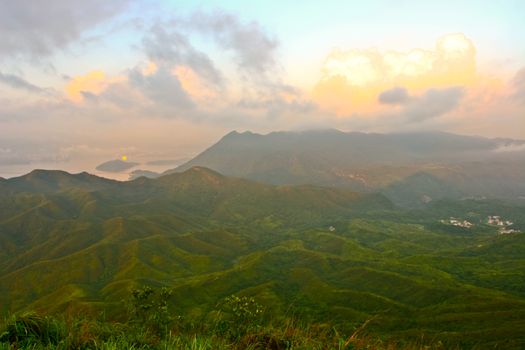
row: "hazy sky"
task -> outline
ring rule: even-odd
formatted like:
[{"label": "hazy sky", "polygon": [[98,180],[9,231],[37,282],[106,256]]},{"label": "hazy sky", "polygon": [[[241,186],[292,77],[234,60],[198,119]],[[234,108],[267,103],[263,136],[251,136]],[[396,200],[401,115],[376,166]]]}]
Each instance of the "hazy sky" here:
[{"label": "hazy sky", "polygon": [[35,0],[0,0],[0,176],[12,176],[33,167],[61,167],[72,171],[91,170],[97,163],[127,155],[129,160],[140,161],[184,158],[194,155],[232,129],[260,132],[322,128],[383,132],[398,131],[437,130],[494,137],[525,138],[525,1],[513,1],[391,1],[257,1]]}]

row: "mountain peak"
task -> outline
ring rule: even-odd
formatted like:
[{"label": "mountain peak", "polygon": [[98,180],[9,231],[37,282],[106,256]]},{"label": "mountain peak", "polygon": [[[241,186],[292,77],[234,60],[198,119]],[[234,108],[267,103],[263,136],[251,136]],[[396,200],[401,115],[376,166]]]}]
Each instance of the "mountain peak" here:
[{"label": "mountain peak", "polygon": [[200,166],[192,166],[192,167],[182,172],[174,172],[163,176],[153,181],[159,181],[162,183],[171,183],[173,180],[175,183],[198,184],[196,185],[209,184],[216,185],[220,184],[224,182],[226,178],[225,176],[213,170],[206,167]]},{"label": "mountain peak", "polygon": [[34,169],[30,173],[17,177],[8,180],[18,181],[33,182],[59,182],[73,175],[65,171],[59,170]]},{"label": "mountain peak", "polygon": [[48,180],[71,179],[84,180],[93,179],[97,179],[105,181],[114,182],[114,180],[103,178],[89,173],[85,171],[75,174],[70,173],[62,170],[35,169],[27,174],[13,179],[20,179],[22,178],[30,180]]},{"label": "mountain peak", "polygon": [[196,177],[205,180],[212,180],[212,182],[216,182],[225,178],[225,176],[209,168],[201,166],[192,166],[192,167],[182,173],[182,175],[187,176]]},{"label": "mountain peak", "polygon": [[236,139],[240,137],[246,137],[261,136],[265,136],[249,131],[239,132],[235,130],[232,131],[222,137],[220,141],[227,140]]},{"label": "mountain peak", "polygon": [[240,134],[237,130],[233,130],[222,137],[223,139],[226,138],[234,137],[238,135],[240,135]]},{"label": "mountain peak", "polygon": [[39,169],[35,169],[23,176],[34,177],[46,176],[45,177],[64,175],[71,175],[65,171],[61,170],[57,170]]},{"label": "mountain peak", "polygon": [[192,167],[184,172],[185,173],[192,173],[190,172],[199,173],[212,174],[218,176],[222,176],[223,175],[209,168],[202,166],[192,166]]}]

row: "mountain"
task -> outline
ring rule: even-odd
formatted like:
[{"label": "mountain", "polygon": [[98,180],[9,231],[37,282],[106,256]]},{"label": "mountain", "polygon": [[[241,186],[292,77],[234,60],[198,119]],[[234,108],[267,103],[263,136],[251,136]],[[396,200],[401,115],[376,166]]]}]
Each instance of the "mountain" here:
[{"label": "mountain", "polygon": [[[485,196],[515,199],[525,194],[525,152],[523,148],[525,141],[467,136],[438,132],[391,134],[371,134],[333,130],[320,130],[301,132],[274,132],[266,135],[232,132],[226,135],[218,142],[188,162],[163,174],[183,171],[193,166],[204,166],[228,175],[241,177],[273,184],[309,184],[346,187],[359,191],[383,192],[397,204],[418,205],[420,200],[410,201],[396,197],[397,193],[406,193],[416,187],[417,174],[425,174],[440,183],[439,187],[445,190],[441,194],[454,195],[456,199],[465,196]],[[435,193],[411,193],[409,197],[418,198],[422,195],[432,198],[443,197]]]},{"label": "mountain", "polygon": [[457,187],[437,177],[424,172],[421,172],[410,175],[403,179],[393,183],[383,188],[382,191],[388,198],[392,198],[398,205],[409,207],[416,203],[428,204],[428,203],[437,199],[452,198],[460,198],[464,195]]},{"label": "mountain", "polygon": [[[349,189],[308,185],[273,185],[227,176],[205,167],[193,167],[185,171],[151,179],[142,177],[132,181],[118,182],[90,175],[38,170],[22,177],[0,181],[3,193],[0,197],[0,313],[33,310],[50,313],[90,315],[102,312],[110,319],[126,312],[122,300],[129,298],[131,289],[144,285],[169,287],[173,293],[171,302],[178,315],[207,318],[220,301],[231,294],[253,296],[276,319],[292,314],[307,322],[329,322],[339,329],[351,330],[374,316],[368,330],[384,337],[428,337],[471,347],[481,342],[493,345],[503,339],[521,346],[525,327],[525,286],[523,233],[498,235],[498,228],[482,222],[487,215],[500,215],[506,220],[512,220],[517,231],[525,227],[525,207],[489,200],[433,201],[421,209],[407,210],[396,207],[382,194],[358,193]],[[470,220],[476,224],[470,230],[441,223],[451,216]],[[433,180],[425,175],[417,175],[413,182],[424,187]]]},{"label": "mountain", "polygon": [[[205,242],[179,236],[185,233],[191,234],[201,231],[220,231],[219,235],[231,235],[228,230],[238,230],[255,225],[246,232],[315,224],[326,226],[328,222],[370,210],[391,210],[392,204],[380,195],[358,193],[310,186],[302,187],[277,187],[225,176],[205,168],[196,167],[184,172],[166,176],[153,180],[143,178],[123,183],[85,174],[70,175],[64,172],[40,171],[6,181],[6,195],[0,198],[0,292],[9,296],[5,301],[12,300],[7,307],[17,310],[17,300],[28,304],[63,286],[88,283],[101,272],[101,263],[112,271],[111,277],[119,280],[120,268],[130,269],[140,261],[133,262],[137,253],[132,246],[158,242],[159,246],[145,252],[149,256],[158,250],[169,255],[159,259],[168,259],[170,266],[180,268],[188,275],[192,270],[183,259],[197,259],[195,263],[216,262],[217,266],[201,267],[208,271],[225,265],[223,258],[199,256],[208,250],[224,252],[235,247],[216,248],[205,241],[213,238],[202,238]],[[22,279],[31,285],[38,282],[41,287],[19,290]],[[65,271],[57,282],[47,284],[48,279],[57,278],[56,271]],[[246,233],[239,237],[230,237],[236,242],[244,241],[243,245],[247,245]],[[265,233],[262,237],[252,238],[261,241],[273,238]],[[100,297],[104,283],[95,289]],[[139,267],[137,278],[146,278]],[[145,269],[154,271],[162,266],[150,266]],[[190,251],[181,251],[177,244],[187,247]],[[122,260],[131,263],[128,267],[118,260]],[[172,278],[181,274],[173,270]],[[91,271],[91,263],[95,264],[95,271]],[[165,245],[174,250],[165,251]],[[152,276],[158,276],[160,272],[154,272]]]},{"label": "mountain", "polygon": [[0,180],[0,190],[3,189],[4,193],[26,192],[39,193],[48,193],[61,191],[69,189],[100,190],[116,185],[117,181],[99,177],[85,172],[74,174],[70,174],[64,171],[56,170],[43,170],[35,169],[31,173],[21,176]]},{"label": "mountain", "polygon": [[[47,225],[54,226],[61,220],[105,220],[112,217],[147,216],[165,216],[171,220],[178,218],[190,222],[193,218],[197,228],[201,222],[214,221],[231,224],[247,223],[271,217],[283,225],[290,225],[294,219],[310,222],[323,222],[356,212],[364,212],[371,208],[377,210],[390,210],[393,206],[385,197],[375,194],[361,194],[350,191],[310,186],[288,187],[276,187],[237,178],[230,178],[206,168],[194,167],[185,172],[169,175],[153,180],[142,178],[127,182],[114,181],[87,174],[69,174],[65,172],[38,170],[24,176],[4,181],[0,217],[7,226],[3,226],[2,239],[7,239],[21,243],[23,249],[25,242],[19,238],[26,236],[32,236],[28,243],[33,244],[38,232],[49,233]],[[31,232],[28,228],[35,220],[40,223],[37,231]],[[59,229],[66,231],[73,229],[67,225]]]},{"label": "mountain", "polygon": [[140,164],[138,163],[125,161],[118,159],[114,159],[116,160],[111,160],[103,163],[97,166],[96,170],[107,172],[120,172],[128,170]]}]

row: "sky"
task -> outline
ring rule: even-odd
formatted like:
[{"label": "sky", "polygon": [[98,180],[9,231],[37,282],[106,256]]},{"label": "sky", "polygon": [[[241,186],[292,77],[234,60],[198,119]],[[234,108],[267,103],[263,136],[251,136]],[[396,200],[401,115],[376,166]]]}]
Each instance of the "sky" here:
[{"label": "sky", "polygon": [[266,133],[271,131],[334,128],[346,131],[379,132],[443,131],[469,135],[525,139],[525,21],[520,17],[525,11],[525,2],[517,0],[488,1],[482,0],[442,1],[377,0],[373,1],[263,1],[75,0],[0,0],[0,177],[12,177],[36,168],[59,168],[71,171],[93,171],[98,163],[124,157],[148,169],[159,170],[146,162],[165,160],[157,163],[167,167],[195,155],[232,130]]}]

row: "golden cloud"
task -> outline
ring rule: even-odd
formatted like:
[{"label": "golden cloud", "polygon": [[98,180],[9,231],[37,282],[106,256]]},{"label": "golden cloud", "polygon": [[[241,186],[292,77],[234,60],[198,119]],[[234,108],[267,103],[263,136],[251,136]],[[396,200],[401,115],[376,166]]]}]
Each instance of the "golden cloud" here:
[{"label": "golden cloud", "polygon": [[[124,83],[129,81],[129,77],[121,76],[111,77],[101,70],[95,70],[86,74],[72,78],[66,86],[65,91],[70,100],[77,102],[83,102],[86,94],[100,95],[113,84]],[[183,65],[177,65],[168,72],[178,80],[186,93],[193,99],[206,102],[218,98],[218,92],[212,88],[190,67]],[[145,77],[150,77],[157,74],[159,68],[154,62],[149,62],[137,66],[137,71]]]},{"label": "golden cloud", "polygon": [[66,85],[65,90],[68,97],[75,102],[83,102],[85,93],[99,94],[107,88],[110,84],[119,82],[126,79],[123,77],[115,77],[111,78],[106,76],[104,72],[100,70],[94,70],[82,76],[77,76],[71,79],[70,82]]},{"label": "golden cloud", "polygon": [[142,72],[143,75],[148,76],[153,75],[158,70],[158,66],[153,62],[148,62],[148,64],[147,65],[143,67]]},{"label": "golden cloud", "polygon": [[218,97],[217,91],[209,87],[207,83],[190,67],[185,65],[179,65],[172,69],[172,74],[177,77],[182,87],[194,100],[207,101]]},{"label": "golden cloud", "polygon": [[407,51],[393,51],[381,52],[375,49],[359,50],[355,49],[349,50],[334,49],[327,57],[322,68],[322,77],[313,90],[313,96],[320,106],[335,112],[339,115],[377,111],[385,107],[377,103],[377,97],[381,92],[397,86],[402,86],[412,91],[420,92],[430,88],[435,88],[455,86],[469,86],[475,83],[477,79],[476,66],[476,49],[472,41],[462,33],[447,34],[438,40],[433,50],[417,48]]}]

